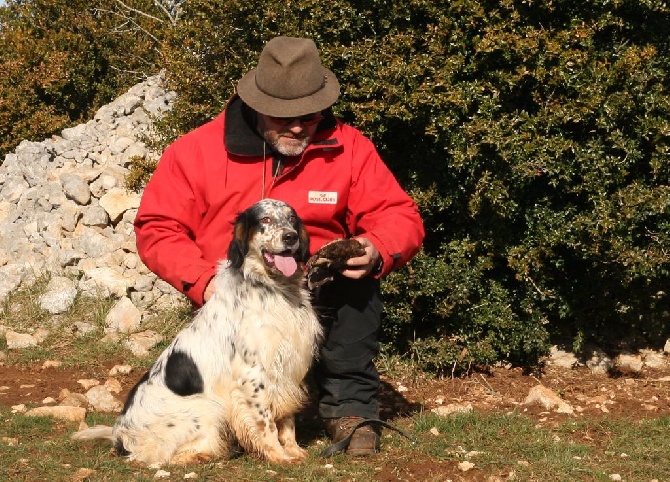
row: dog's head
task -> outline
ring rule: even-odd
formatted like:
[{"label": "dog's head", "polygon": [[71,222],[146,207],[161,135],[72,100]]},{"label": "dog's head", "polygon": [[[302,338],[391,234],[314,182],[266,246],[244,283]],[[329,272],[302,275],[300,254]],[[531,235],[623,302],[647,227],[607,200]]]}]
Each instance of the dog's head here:
[{"label": "dog's head", "polygon": [[238,215],[234,224],[234,235],[228,251],[228,260],[232,269],[239,269],[244,266],[246,271],[260,274],[264,273],[272,277],[302,277],[304,266],[309,257],[309,237],[300,219],[293,208],[284,202],[272,199],[263,199]]}]

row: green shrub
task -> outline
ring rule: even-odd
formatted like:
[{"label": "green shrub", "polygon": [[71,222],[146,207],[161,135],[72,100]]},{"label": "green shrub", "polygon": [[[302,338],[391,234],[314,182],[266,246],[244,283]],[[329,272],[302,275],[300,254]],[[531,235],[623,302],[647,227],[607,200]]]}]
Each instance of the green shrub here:
[{"label": "green shrub", "polygon": [[[39,141],[68,127],[91,118],[97,109],[146,76],[157,72],[158,44],[163,30],[172,26],[154,3],[141,0],[128,0],[123,3],[119,2],[74,0],[34,0],[23,2],[9,0],[6,6],[0,7],[0,138],[0,160],[24,139]],[[132,10],[145,10],[151,17]]]},{"label": "green shrub", "polygon": [[307,36],[315,39],[326,65],[335,70],[343,90],[335,112],[370,135],[393,171],[419,204],[428,230],[424,248],[410,266],[388,277],[383,286],[387,301],[383,338],[398,352],[411,354],[425,366],[442,371],[502,360],[525,364],[535,363],[553,341],[579,347],[589,342],[624,344],[659,342],[669,328],[670,234],[670,135],[669,54],[670,6],[653,0],[445,0],[290,1],[188,0],[177,28],[163,31],[161,54],[171,88],[179,94],[174,109],[159,125],[162,146],[221,112],[241,75],[254,65],[265,42],[276,34]]}]

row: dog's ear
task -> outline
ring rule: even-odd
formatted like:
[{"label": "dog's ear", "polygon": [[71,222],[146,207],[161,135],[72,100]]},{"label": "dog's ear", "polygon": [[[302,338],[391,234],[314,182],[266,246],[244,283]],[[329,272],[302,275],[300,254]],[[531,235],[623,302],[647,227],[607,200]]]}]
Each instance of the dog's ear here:
[{"label": "dog's ear", "polygon": [[233,238],[228,249],[228,260],[232,269],[240,269],[244,263],[244,260],[249,250],[249,231],[251,227],[251,217],[248,211],[238,214],[234,223]]},{"label": "dog's ear", "polygon": [[298,252],[299,262],[307,263],[309,259],[310,255],[309,251],[310,247],[310,241],[309,236],[300,218],[298,218],[297,230],[299,234],[299,243],[300,247]]}]

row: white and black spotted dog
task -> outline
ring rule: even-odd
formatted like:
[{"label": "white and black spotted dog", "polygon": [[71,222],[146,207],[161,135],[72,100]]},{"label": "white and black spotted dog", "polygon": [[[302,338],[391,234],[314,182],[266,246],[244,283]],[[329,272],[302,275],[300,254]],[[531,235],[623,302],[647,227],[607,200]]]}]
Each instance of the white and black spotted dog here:
[{"label": "white and black spotted dog", "polygon": [[304,263],[308,258],[308,236],[294,209],[282,202],[265,198],[237,216],[234,226],[234,238],[229,248],[228,261],[222,262],[214,279],[215,292],[190,323],[181,331],[130,393],[122,413],[113,427],[96,426],[74,433],[75,440],[107,439],[112,441],[117,453],[135,461],[153,465],[190,463],[227,455],[239,445],[248,452],[275,463],[291,463],[303,460],[308,453],[296,443],[294,415],[305,399],[303,381],[316,352],[321,333],[321,327],[304,286]]}]

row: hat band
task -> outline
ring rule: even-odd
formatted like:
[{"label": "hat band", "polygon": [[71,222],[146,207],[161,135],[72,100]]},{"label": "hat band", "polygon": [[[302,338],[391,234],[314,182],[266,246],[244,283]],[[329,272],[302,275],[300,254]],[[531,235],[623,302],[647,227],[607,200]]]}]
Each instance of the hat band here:
[{"label": "hat band", "polygon": [[254,77],[256,87],[262,92],[267,95],[271,97],[278,98],[284,100],[291,100],[298,99],[310,96],[321,90],[325,87],[327,77],[328,76],[324,75],[321,84],[315,89],[303,95],[296,97],[291,96],[291,97],[287,96],[277,95],[276,93],[270,92],[265,89],[259,84],[258,79],[256,74]]}]

